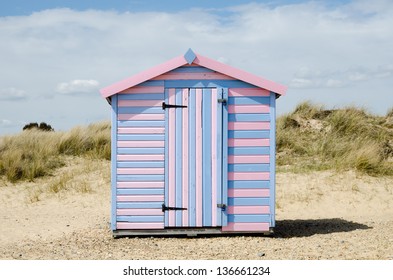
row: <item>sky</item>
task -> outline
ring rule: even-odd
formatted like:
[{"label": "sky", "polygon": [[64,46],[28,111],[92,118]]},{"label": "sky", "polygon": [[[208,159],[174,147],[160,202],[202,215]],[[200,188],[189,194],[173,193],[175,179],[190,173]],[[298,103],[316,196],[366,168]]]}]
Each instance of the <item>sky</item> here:
[{"label": "sky", "polygon": [[288,86],[287,94],[277,100],[277,115],[289,113],[301,102],[308,100],[317,104],[322,104],[327,108],[341,108],[345,106],[360,106],[374,114],[383,115],[393,106],[393,1],[388,0],[316,1],[286,0],[254,1],[225,0],[173,1],[123,0],[101,1],[97,0],[75,1],[58,0],[12,1],[0,0],[0,135],[19,133],[24,125],[31,122],[46,122],[57,130],[67,130],[73,127],[110,119],[110,107],[100,95],[99,89],[183,54],[190,48],[197,53],[265,78]]}]

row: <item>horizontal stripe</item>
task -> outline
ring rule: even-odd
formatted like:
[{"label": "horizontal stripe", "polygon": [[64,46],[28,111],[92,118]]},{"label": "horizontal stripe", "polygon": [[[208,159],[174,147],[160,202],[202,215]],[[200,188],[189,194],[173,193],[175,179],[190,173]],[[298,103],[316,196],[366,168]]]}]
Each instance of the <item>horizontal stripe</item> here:
[{"label": "horizontal stripe", "polygon": [[145,94],[141,93],[143,94],[122,94],[118,95],[118,100],[162,100],[166,97],[164,97],[164,93],[153,93]]},{"label": "horizontal stripe", "polygon": [[118,127],[163,127],[165,126],[165,122],[164,121],[148,120],[133,120],[129,121],[118,121]]},{"label": "horizontal stripe", "polygon": [[162,202],[118,202],[117,201],[116,206],[118,209],[130,209],[139,208],[143,209],[147,208],[154,209],[162,209]]},{"label": "horizontal stripe", "polygon": [[[153,182],[146,181],[144,182],[140,182],[136,181],[138,182],[118,182],[117,184],[117,188],[135,188],[139,189],[144,188],[142,189],[151,188],[164,188],[164,183],[163,181]],[[119,189],[118,192],[120,191]]]},{"label": "horizontal stripe", "polygon": [[253,131],[245,130],[229,130],[228,133],[228,138],[234,138],[238,139],[247,138],[256,138],[254,139],[269,138],[270,136],[270,131],[268,130]]},{"label": "horizontal stripe", "polygon": [[268,147],[229,147],[228,150],[228,155],[269,155],[270,151],[270,148]]},{"label": "horizontal stripe", "polygon": [[164,181],[164,175],[117,175],[117,179],[119,182],[132,181]]},{"label": "horizontal stripe", "polygon": [[162,215],[158,215],[160,216],[117,216],[117,221],[120,222],[163,222],[164,220],[164,216]]},{"label": "horizontal stripe", "polygon": [[228,108],[228,113],[269,113],[270,111],[270,109],[269,105],[262,104],[260,105],[229,105]]},{"label": "horizontal stripe", "polygon": [[159,168],[159,167],[163,168],[164,166],[164,161],[133,161],[128,162],[117,162],[117,167],[120,168],[135,168],[133,167],[140,168],[147,168],[152,167]]},{"label": "horizontal stripe", "polygon": [[163,222],[157,223],[139,223],[121,222],[117,222],[116,224],[116,228],[119,229],[160,229],[164,228],[164,226]]},{"label": "horizontal stripe", "polygon": [[140,185],[139,188],[125,189],[126,188],[118,189],[117,188],[116,194],[119,195],[162,195],[164,194],[164,190],[162,186],[162,188],[151,189],[153,188],[146,189],[142,188],[144,187]]},{"label": "horizontal stripe", "polygon": [[262,121],[270,121],[270,114],[263,113],[259,114],[249,114],[243,113],[245,114],[241,114],[237,113],[239,114],[229,114],[228,117],[228,121],[231,122],[243,122]]},{"label": "horizontal stripe", "polygon": [[230,214],[270,214],[270,207],[268,206],[228,206],[227,209],[227,213]]},{"label": "horizontal stripe", "polygon": [[270,194],[270,190],[268,189],[228,189],[228,197],[269,197]]},{"label": "horizontal stripe", "polygon": [[119,134],[117,138],[117,140],[122,141],[163,141],[165,140],[165,134]]},{"label": "horizontal stripe", "polygon": [[148,202],[159,201],[163,202],[164,200],[164,196],[162,195],[118,195],[117,197],[117,201],[120,202]]},{"label": "horizontal stripe", "polygon": [[228,129],[231,130],[266,130],[270,129],[270,122],[228,122]]},{"label": "horizontal stripe", "polygon": [[257,87],[247,83],[237,80],[169,80],[165,81],[165,87],[170,88],[190,88],[194,87],[199,88],[207,88],[205,87],[212,88],[218,87],[229,88],[257,88]]},{"label": "horizontal stripe", "polygon": [[165,114],[118,114],[118,120],[165,120]]},{"label": "horizontal stripe", "polygon": [[164,74],[153,78],[152,80],[167,80],[165,81],[172,80],[235,80],[235,79],[229,76],[227,76],[217,72],[196,73],[189,72],[179,73],[173,72],[171,73]]},{"label": "horizontal stripe", "polygon": [[129,175],[136,174],[164,174],[164,168],[117,168],[117,174]]},{"label": "horizontal stripe", "polygon": [[126,128],[122,127],[124,128],[118,128],[118,133],[123,134],[162,134],[165,132],[165,128],[163,127],[148,127],[150,128],[140,127]]},{"label": "horizontal stripe", "polygon": [[270,227],[269,223],[237,223],[229,222],[227,225],[222,227],[222,231],[225,232],[268,232]]},{"label": "horizontal stripe", "polygon": [[[149,80],[147,81],[146,81],[138,85],[138,86],[143,87],[157,87],[162,86],[163,88],[164,84],[164,81],[155,81]],[[163,89],[164,91],[164,88]]]},{"label": "horizontal stripe", "polygon": [[162,107],[162,104],[163,100],[119,100],[118,102],[118,106],[121,107],[125,107],[129,106],[136,107],[144,107],[153,106],[158,107],[158,106]]},{"label": "horizontal stripe", "polygon": [[246,198],[228,198],[228,205],[231,206],[267,206],[269,205],[270,199],[268,198],[252,198],[248,197]]},{"label": "horizontal stripe", "polygon": [[191,73],[212,73],[216,71],[203,67],[197,66],[189,66],[187,67],[180,67],[173,70],[168,73]]},{"label": "horizontal stripe", "polygon": [[134,86],[136,87],[129,88],[121,92],[120,91],[120,95],[126,93],[163,93],[164,91],[164,87],[162,86]]},{"label": "horizontal stripe", "polygon": [[122,216],[130,215],[135,216],[146,216],[163,215],[162,209],[117,209],[116,212],[117,215]]},{"label": "horizontal stripe", "polygon": [[232,97],[228,98],[228,104],[231,105],[262,105],[262,104],[266,105],[270,104],[270,97],[256,97],[252,96],[250,97]]},{"label": "horizontal stripe", "polygon": [[231,188],[240,189],[259,188],[269,188],[270,186],[270,181],[268,180],[258,180],[254,181],[246,180],[236,181],[230,180],[232,181],[228,181],[228,188],[231,189]]},{"label": "horizontal stripe", "polygon": [[269,146],[270,140],[268,139],[246,139],[248,138],[242,139],[237,139],[232,138],[228,139],[228,145],[229,147],[242,146]]},{"label": "horizontal stripe", "polygon": [[238,88],[237,88],[231,88],[230,90],[229,88],[228,96],[231,97],[251,96],[270,96],[270,92],[268,90],[264,89],[257,88],[257,89]]},{"label": "horizontal stripe", "polygon": [[229,155],[228,158],[228,162],[229,164],[242,163],[269,163],[270,161],[270,156],[268,155]]},{"label": "horizontal stripe", "polygon": [[269,172],[228,172],[228,180],[269,180],[270,174]]},{"label": "horizontal stripe", "polygon": [[228,167],[228,171],[231,172],[266,172],[270,171],[270,164],[251,164],[245,163],[247,164],[229,164]]},{"label": "horizontal stripe", "polygon": [[232,214],[228,215],[228,222],[241,223],[266,223],[270,222],[270,215],[258,214]]},{"label": "horizontal stripe", "polygon": [[119,154],[164,154],[164,148],[119,148],[117,149],[118,153]]},{"label": "horizontal stripe", "polygon": [[136,147],[164,147],[164,141],[117,141],[117,146],[120,147],[131,147],[129,148]]},{"label": "horizontal stripe", "polygon": [[162,107],[153,107],[147,106],[149,107],[118,107],[118,114],[162,114],[163,112]]},{"label": "horizontal stripe", "polygon": [[163,154],[151,155],[143,154],[141,155],[117,155],[117,160],[120,161],[160,161],[164,160],[164,156]]}]

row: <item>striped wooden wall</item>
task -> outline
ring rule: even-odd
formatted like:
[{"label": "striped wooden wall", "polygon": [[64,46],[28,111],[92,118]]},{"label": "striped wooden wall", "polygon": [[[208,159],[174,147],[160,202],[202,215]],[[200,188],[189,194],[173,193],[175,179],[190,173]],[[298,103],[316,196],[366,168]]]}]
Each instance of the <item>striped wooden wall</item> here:
[{"label": "striped wooden wall", "polygon": [[[274,144],[274,115],[272,109],[273,94],[246,83],[202,67],[191,65],[178,68],[120,93],[112,97],[113,118],[112,137],[114,141],[112,149],[112,190],[112,229],[162,229],[169,225],[169,220],[165,221],[165,216],[161,209],[162,205],[165,201],[165,111],[160,107],[165,99],[165,89],[174,88],[229,88],[229,96],[226,108],[228,112],[227,143],[227,168],[227,190],[223,190],[223,195],[227,195],[227,208],[222,217],[223,231],[268,231],[274,224],[274,148],[270,147]],[[181,218],[183,226],[188,223]],[[178,218],[174,217],[175,225]]]}]

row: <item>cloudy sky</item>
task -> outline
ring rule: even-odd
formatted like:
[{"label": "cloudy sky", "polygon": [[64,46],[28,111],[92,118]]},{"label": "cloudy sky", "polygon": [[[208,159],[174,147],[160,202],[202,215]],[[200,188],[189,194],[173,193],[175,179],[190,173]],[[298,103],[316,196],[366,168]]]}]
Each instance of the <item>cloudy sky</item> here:
[{"label": "cloudy sky", "polygon": [[393,1],[387,0],[318,1],[274,0],[267,1],[211,0],[190,1],[104,0],[68,1],[64,0],[0,1],[0,135],[19,132],[25,123],[46,121],[57,130],[65,130],[78,125],[85,125],[110,118],[110,106],[100,97],[99,89],[151,67],[183,54],[190,48],[203,55],[288,86],[287,95],[278,99],[278,114],[290,112],[300,101],[310,100],[330,108],[353,105],[366,107],[372,113],[383,115],[393,106]]}]

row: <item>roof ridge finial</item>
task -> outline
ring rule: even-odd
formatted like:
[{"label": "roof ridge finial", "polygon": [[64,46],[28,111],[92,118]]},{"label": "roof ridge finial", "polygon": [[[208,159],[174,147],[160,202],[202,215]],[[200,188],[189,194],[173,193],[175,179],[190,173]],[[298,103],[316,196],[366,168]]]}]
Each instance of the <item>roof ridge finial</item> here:
[{"label": "roof ridge finial", "polygon": [[195,60],[196,56],[196,55],[190,47],[187,52],[184,55],[185,60],[191,65],[194,60]]}]

